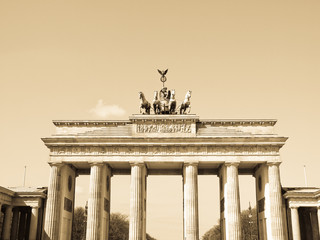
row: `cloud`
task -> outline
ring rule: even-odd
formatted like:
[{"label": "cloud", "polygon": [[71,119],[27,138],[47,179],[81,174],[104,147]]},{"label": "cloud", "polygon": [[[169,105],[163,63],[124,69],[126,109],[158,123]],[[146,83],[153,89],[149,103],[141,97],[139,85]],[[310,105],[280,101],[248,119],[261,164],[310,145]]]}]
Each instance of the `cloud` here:
[{"label": "cloud", "polygon": [[100,99],[94,108],[91,109],[90,112],[98,117],[103,118],[107,118],[112,116],[116,116],[117,117],[125,115],[125,110],[120,107],[117,105],[107,105],[102,101],[104,100]]}]

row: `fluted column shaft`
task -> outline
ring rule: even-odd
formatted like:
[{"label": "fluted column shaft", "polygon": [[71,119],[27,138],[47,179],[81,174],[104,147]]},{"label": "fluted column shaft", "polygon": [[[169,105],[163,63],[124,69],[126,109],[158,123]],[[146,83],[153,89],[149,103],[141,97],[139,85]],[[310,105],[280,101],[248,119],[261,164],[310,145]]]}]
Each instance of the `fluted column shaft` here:
[{"label": "fluted column shaft", "polygon": [[10,239],[12,240],[16,240],[18,234],[18,230],[19,216],[19,207],[18,209],[17,207],[13,209],[13,216],[11,230],[11,234]]},{"label": "fluted column shaft", "polygon": [[225,163],[226,171],[226,180],[227,186],[225,190],[225,208],[226,230],[226,240],[241,240],[241,228],[240,205],[239,187],[238,172],[238,163]]},{"label": "fluted column shaft", "polygon": [[272,238],[274,240],[285,240],[284,225],[282,211],[282,199],[281,188],[280,177],[279,168],[280,162],[275,162],[277,163],[268,163],[268,165],[269,189],[270,211],[271,232]]},{"label": "fluted column shaft", "polygon": [[38,215],[38,209],[40,208],[36,207],[32,207],[31,214],[30,229],[29,236],[29,240],[36,240],[37,234]]},{"label": "fluted column shaft", "polygon": [[291,210],[291,216],[292,230],[293,240],[299,240],[301,239],[300,230],[299,218],[298,209],[297,207],[292,207],[290,208]]},{"label": "fluted column shaft", "polygon": [[21,210],[20,215],[19,225],[18,236],[18,240],[23,240],[25,236],[26,228],[27,213],[25,209],[23,210]]},{"label": "fluted column shaft", "polygon": [[318,224],[319,234],[320,236],[320,205],[319,207],[318,205],[317,210]]},{"label": "fluted column shaft", "polygon": [[2,239],[5,240],[9,240],[10,238],[11,229],[12,217],[12,206],[7,206],[5,212],[3,227]]},{"label": "fluted column shaft", "polygon": [[59,238],[60,215],[60,211],[61,199],[60,192],[61,178],[60,173],[62,165],[60,164],[53,164],[55,165],[51,165],[50,176],[49,181],[47,203],[45,219],[45,239],[54,240],[58,240]]},{"label": "fluted column shaft", "polygon": [[131,166],[131,173],[130,196],[130,215],[129,236],[129,240],[145,240],[146,238],[144,231],[145,227],[145,223],[143,214],[144,208],[144,194],[145,188],[144,190],[145,182],[145,167],[143,163],[132,163]]},{"label": "fluted column shaft", "polygon": [[184,240],[199,240],[199,229],[198,206],[198,163],[185,163],[183,171],[184,183],[184,205],[183,203],[184,209]]},{"label": "fluted column shaft", "polygon": [[101,216],[100,217],[101,211],[101,206],[102,202],[101,197],[102,191],[101,193],[102,175],[102,168],[103,164],[97,163],[96,163],[91,166],[90,179],[89,195],[88,204],[87,225],[86,238],[88,240],[99,240],[100,238],[100,234],[101,224],[100,220]]}]

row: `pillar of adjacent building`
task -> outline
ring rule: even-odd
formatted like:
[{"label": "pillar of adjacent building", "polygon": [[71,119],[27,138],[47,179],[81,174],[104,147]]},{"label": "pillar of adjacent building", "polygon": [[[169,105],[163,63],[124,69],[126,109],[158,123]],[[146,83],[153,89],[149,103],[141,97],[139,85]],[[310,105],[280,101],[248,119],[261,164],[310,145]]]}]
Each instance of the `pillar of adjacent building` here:
[{"label": "pillar of adjacent building", "polygon": [[198,163],[190,163],[185,163],[183,170],[183,194],[184,200],[183,204],[184,210],[184,240],[199,240],[199,228],[198,205]]},{"label": "pillar of adjacent building", "polygon": [[29,240],[36,240],[37,234],[38,215],[38,210],[40,209],[36,206],[34,207],[32,207],[31,212],[30,230],[29,233]]},{"label": "pillar of adjacent building", "polygon": [[299,216],[298,211],[298,207],[290,207],[291,211],[291,218],[292,228],[292,232],[293,240],[300,240],[301,238],[300,231]]},{"label": "pillar of adjacent building", "polygon": [[25,238],[26,222],[27,214],[26,209],[22,209],[24,210],[21,210],[20,214],[19,227],[18,236],[18,240],[24,240]]},{"label": "pillar of adjacent building", "polygon": [[44,234],[44,238],[50,240],[58,240],[59,238],[60,215],[60,211],[61,199],[60,194],[61,186],[61,178],[60,173],[62,165],[63,164],[51,164],[49,183],[48,189],[47,202],[45,218]]},{"label": "pillar of adjacent building", "polygon": [[102,200],[101,195],[102,197],[102,190],[101,186],[102,182],[102,170],[103,164],[101,163],[92,163],[91,167],[90,176],[89,198],[88,201],[87,224],[86,239],[95,240],[96,240],[100,239],[101,221],[100,222],[102,211],[101,213]]},{"label": "pillar of adjacent building", "polygon": [[238,174],[238,170],[239,162],[229,162],[224,164],[225,170],[224,170],[226,175],[225,177],[226,185],[224,189],[224,210],[225,222],[226,240],[241,240],[241,228],[240,205],[239,185]]},{"label": "pillar of adjacent building", "polygon": [[146,240],[146,219],[145,215],[146,207],[146,169],[144,163],[136,162],[131,163],[131,173],[130,196],[130,215],[129,236],[129,240]]},{"label": "pillar of adjacent building", "polygon": [[13,216],[11,230],[11,234],[10,239],[12,240],[16,240],[17,238],[18,231],[19,217],[20,211],[19,213],[19,208],[17,207],[15,208],[13,208]]},{"label": "pillar of adjacent building", "polygon": [[319,234],[320,236],[320,206],[318,206],[317,209],[318,225]]},{"label": "pillar of adjacent building", "polygon": [[3,227],[2,238],[4,240],[10,240],[11,227],[12,219],[12,206],[7,206],[5,211]]},{"label": "pillar of adjacent building", "polygon": [[285,238],[284,225],[284,221],[282,211],[282,198],[280,178],[279,168],[280,162],[271,162],[267,164],[268,168],[269,190],[270,213],[271,234],[271,238],[274,240],[284,240]]}]

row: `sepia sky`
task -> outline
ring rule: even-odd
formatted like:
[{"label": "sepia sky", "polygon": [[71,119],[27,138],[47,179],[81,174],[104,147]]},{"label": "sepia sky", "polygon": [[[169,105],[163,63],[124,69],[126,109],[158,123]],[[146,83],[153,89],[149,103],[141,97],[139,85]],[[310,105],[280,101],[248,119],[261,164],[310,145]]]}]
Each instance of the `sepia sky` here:
[{"label": "sepia sky", "polygon": [[[15,1],[1,0],[0,5],[0,96],[1,122],[0,126],[1,146],[0,186],[22,186],[24,166],[27,166],[26,186],[47,186],[49,177],[48,152],[40,138],[49,136],[55,131],[51,120],[108,119],[125,119],[139,111],[138,91],[142,91],[150,101],[154,90],[159,90],[162,85],[156,70],[169,68],[166,86],[170,89],[175,89],[178,101],[182,101],[187,90],[192,90],[192,113],[199,115],[201,119],[258,118],[278,118],[276,130],[280,135],[290,137],[281,151],[281,180],[283,186],[305,186],[304,164],[306,168],[308,186],[320,186],[319,178],[320,160],[320,107],[320,1],[205,1],[129,1],[125,0],[113,1]],[[182,238],[182,181],[180,176],[148,176],[147,232],[159,240],[173,240]],[[217,176],[199,176],[200,236],[216,223],[219,217],[218,182]],[[114,176],[112,183],[112,196],[111,211],[129,214],[129,176]],[[249,203],[255,205],[254,180],[252,176],[240,176],[241,202],[242,209],[247,208]],[[83,206],[87,197],[89,176],[79,176],[77,184],[77,205]]]}]

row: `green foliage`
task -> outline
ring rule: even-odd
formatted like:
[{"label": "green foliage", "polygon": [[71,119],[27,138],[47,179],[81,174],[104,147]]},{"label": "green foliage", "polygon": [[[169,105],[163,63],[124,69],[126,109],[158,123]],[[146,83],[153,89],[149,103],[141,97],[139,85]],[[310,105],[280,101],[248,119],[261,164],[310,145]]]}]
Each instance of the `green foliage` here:
[{"label": "green foliage", "polygon": [[[242,240],[257,240],[258,238],[257,217],[256,208],[250,209],[252,210],[248,209],[241,212],[241,216],[242,236]],[[220,224],[218,224],[214,226],[209,230],[202,236],[202,240],[220,240]]]},{"label": "green foliage", "polygon": [[[128,240],[129,238],[129,221],[127,216],[119,213],[112,213],[110,216],[109,238],[109,240]],[[86,224],[86,219],[85,212],[84,208],[80,207],[79,207],[75,209],[74,214],[74,218],[72,232],[72,239],[75,240],[84,240],[85,238]],[[157,240],[148,234],[147,233],[146,238],[148,240]]]}]

